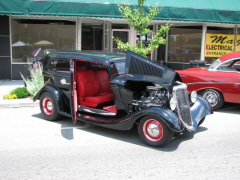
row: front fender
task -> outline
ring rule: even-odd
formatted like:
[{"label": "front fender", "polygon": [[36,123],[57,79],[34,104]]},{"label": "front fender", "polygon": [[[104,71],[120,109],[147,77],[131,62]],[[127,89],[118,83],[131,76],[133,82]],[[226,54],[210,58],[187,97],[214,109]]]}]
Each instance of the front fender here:
[{"label": "front fender", "polygon": [[143,115],[150,115],[155,116],[159,118],[164,121],[167,126],[173,131],[175,132],[179,132],[183,130],[182,124],[179,119],[173,111],[167,109],[163,109],[156,107],[151,107],[144,110]]},{"label": "front fender", "polygon": [[58,110],[59,111],[65,111],[66,107],[67,104],[65,98],[64,100],[64,95],[59,88],[51,84],[47,84],[49,85],[45,85],[36,95],[33,99],[33,101],[35,101],[41,97],[42,93],[47,91],[48,92],[53,96],[55,101],[57,102]]},{"label": "front fender", "polygon": [[198,95],[197,100],[190,109],[191,117],[193,124],[193,131],[196,131],[198,125],[201,119],[210,114],[213,114],[213,110],[211,106],[208,102],[207,100],[206,100],[202,97],[199,96]]}]

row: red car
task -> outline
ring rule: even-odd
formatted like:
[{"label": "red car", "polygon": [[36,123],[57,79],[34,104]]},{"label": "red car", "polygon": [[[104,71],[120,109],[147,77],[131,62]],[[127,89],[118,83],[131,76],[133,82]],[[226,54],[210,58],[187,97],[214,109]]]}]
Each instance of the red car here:
[{"label": "red car", "polygon": [[204,67],[192,68],[176,71],[181,75],[182,81],[188,85],[188,92],[192,91],[196,91],[206,99],[207,99],[212,106],[213,110],[217,110],[223,106],[224,102],[240,103],[240,52],[235,52],[224,55],[218,59],[212,64],[208,67]]}]

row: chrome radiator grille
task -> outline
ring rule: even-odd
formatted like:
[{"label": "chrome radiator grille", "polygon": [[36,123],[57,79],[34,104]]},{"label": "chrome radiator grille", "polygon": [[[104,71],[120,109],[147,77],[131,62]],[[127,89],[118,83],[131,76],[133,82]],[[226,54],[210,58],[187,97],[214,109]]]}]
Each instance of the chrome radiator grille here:
[{"label": "chrome radiator grille", "polygon": [[185,84],[181,84],[181,85],[174,86],[174,91],[176,96],[177,104],[177,112],[179,117],[182,122],[188,129],[192,129],[193,125],[190,112],[190,108],[188,96],[187,91],[187,86]]}]

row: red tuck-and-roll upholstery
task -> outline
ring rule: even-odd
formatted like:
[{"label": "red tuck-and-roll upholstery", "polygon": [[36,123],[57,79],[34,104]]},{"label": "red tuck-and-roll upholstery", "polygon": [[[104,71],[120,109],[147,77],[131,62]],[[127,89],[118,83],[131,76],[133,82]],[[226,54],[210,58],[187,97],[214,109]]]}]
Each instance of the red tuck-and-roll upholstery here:
[{"label": "red tuck-and-roll upholstery", "polygon": [[112,93],[111,89],[109,76],[106,71],[100,70],[101,71],[96,71],[94,72],[100,84],[100,92],[98,93]]},{"label": "red tuck-and-roll upholstery", "polygon": [[[78,95],[78,99],[79,103],[83,106],[95,107],[102,103],[106,102],[111,101],[114,99],[112,93],[110,93],[110,82],[108,81],[109,85],[109,89],[108,91],[105,85],[108,83],[104,80],[103,83],[100,84],[99,79],[98,79],[93,71],[88,69],[89,70],[78,71],[77,74],[77,82],[78,86],[77,89]],[[101,74],[105,77],[103,79],[107,78],[103,75],[105,73],[98,73]]]}]

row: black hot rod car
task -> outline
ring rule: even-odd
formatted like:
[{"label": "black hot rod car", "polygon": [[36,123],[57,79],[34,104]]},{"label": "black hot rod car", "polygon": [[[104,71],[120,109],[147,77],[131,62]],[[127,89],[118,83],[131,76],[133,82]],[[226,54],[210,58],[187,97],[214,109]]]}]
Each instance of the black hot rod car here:
[{"label": "black hot rod car", "polygon": [[109,128],[121,130],[130,130],[137,123],[139,135],[144,142],[149,145],[158,147],[162,146],[171,140],[174,132],[182,133],[185,129],[192,132],[196,131],[198,125],[202,123],[207,115],[212,113],[212,109],[206,100],[198,95],[194,92],[188,95],[187,90],[187,86],[181,82],[181,79],[177,72],[158,63],[128,51],[126,56],[107,53],[71,52],[54,52],[47,55],[44,59],[43,66],[43,70],[45,85],[34,98],[34,101],[40,98],[40,108],[42,113],[47,120],[58,120],[62,115],[71,117],[74,123],[80,121]]}]

